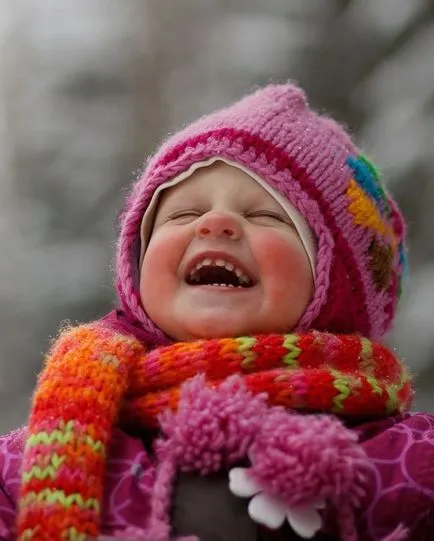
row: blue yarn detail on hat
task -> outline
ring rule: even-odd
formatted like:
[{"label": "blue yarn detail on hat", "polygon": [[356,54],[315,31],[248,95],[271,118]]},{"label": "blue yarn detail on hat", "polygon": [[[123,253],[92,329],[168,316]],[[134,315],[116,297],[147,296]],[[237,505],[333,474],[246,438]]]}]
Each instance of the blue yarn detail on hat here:
[{"label": "blue yarn detail on hat", "polygon": [[378,206],[382,214],[390,215],[390,208],[385,191],[381,185],[379,177],[375,167],[365,156],[359,155],[361,156],[349,156],[346,161],[347,165],[354,171],[354,179],[361,187],[375,202]]}]

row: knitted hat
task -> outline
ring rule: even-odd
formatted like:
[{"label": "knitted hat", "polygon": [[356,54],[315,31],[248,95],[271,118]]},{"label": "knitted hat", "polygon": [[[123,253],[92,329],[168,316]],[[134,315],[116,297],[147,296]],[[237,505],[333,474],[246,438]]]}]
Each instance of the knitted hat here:
[{"label": "knitted hat", "polygon": [[214,157],[207,160],[195,163],[188,169],[174,178],[167,181],[159,186],[154,192],[151,200],[143,216],[140,231],[140,253],[139,264],[141,266],[154,223],[155,215],[160,197],[162,191],[175,186],[191,177],[198,169],[208,167],[218,162],[225,163],[242,171],[254,180],[277,201],[289,217],[297,232],[304,247],[312,269],[313,277],[315,279],[315,267],[316,251],[315,240],[306,219],[291,203],[288,199],[284,198],[281,194],[256,174],[235,162],[230,161],[225,158],[219,157]]},{"label": "knitted hat", "polygon": [[261,178],[291,203],[304,217],[316,237],[317,249],[315,264],[315,290],[311,302],[300,319],[297,330],[312,328],[342,333],[355,332],[374,339],[380,339],[391,326],[400,292],[405,263],[405,225],[397,205],[383,187],[378,170],[356,147],[341,126],[334,121],[311,110],[302,90],[291,84],[266,86],[232,105],[200,119],[168,139],[148,163],[147,167],[134,186],[121,219],[121,230],[117,254],[117,287],[123,309],[128,318],[143,329],[152,342],[164,343],[167,339],[149,318],[141,305],[139,290],[140,229],[143,216],[155,191],[161,186],[190,168],[193,164],[213,158],[220,158],[237,164]]}]

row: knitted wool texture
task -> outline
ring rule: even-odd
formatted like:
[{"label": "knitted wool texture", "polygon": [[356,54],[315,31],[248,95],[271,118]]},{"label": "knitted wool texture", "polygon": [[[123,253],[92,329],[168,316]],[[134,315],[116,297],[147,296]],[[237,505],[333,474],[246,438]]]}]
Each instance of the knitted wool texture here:
[{"label": "knitted wool texture", "polygon": [[217,156],[236,162],[258,175],[291,202],[307,220],[317,239],[316,286],[313,298],[299,322],[297,330],[315,329],[341,333],[356,332],[373,339],[380,339],[391,325],[400,291],[403,272],[405,266],[404,223],[397,206],[382,186],[378,170],[354,145],[341,126],[332,120],[317,114],[309,108],[304,93],[293,84],[268,86],[224,109],[199,120],[167,140],[151,160],[133,188],[123,215],[117,254],[117,290],[128,319],[144,329],[151,343],[163,343],[168,340],[147,316],[141,305],[138,290],[138,233],[143,215],[156,188],[189,168],[192,164]]},{"label": "knitted wool texture", "polygon": [[342,336],[317,332],[192,341],[158,348],[147,353],[142,343],[135,339],[116,333],[100,324],[95,324],[64,331],[49,354],[34,397],[23,461],[23,473],[19,504],[18,527],[19,538],[23,540],[54,541],[65,539],[84,541],[86,536],[98,536],[100,527],[100,516],[107,449],[114,425],[142,429],[156,426],[158,416],[164,411],[177,409],[181,385],[197,373],[202,373],[208,385],[214,386],[235,374],[241,374],[247,388],[255,395],[267,392],[269,405],[305,411],[336,413],[344,417],[369,417],[384,416],[406,410],[409,406],[412,392],[408,374],[397,358],[384,346],[355,335]]}]

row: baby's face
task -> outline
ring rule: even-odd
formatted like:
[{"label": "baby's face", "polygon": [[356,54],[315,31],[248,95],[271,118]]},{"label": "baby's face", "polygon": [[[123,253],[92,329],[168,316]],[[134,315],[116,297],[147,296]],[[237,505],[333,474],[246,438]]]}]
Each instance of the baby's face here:
[{"label": "baby's face", "polygon": [[239,336],[253,334],[291,332],[310,301],[313,290],[312,272],[306,252],[292,223],[278,202],[254,180],[240,170],[222,163],[197,170],[188,180],[163,192],[141,269],[140,292],[143,307],[154,322],[168,335],[177,340]]}]

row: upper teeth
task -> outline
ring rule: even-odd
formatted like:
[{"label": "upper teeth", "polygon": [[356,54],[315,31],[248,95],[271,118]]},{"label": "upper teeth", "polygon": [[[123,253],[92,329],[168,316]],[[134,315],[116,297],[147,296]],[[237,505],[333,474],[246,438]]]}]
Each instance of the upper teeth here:
[{"label": "upper teeth", "polygon": [[196,272],[200,269],[205,266],[212,266],[223,267],[229,271],[235,273],[238,278],[240,283],[244,283],[246,284],[250,282],[250,278],[240,269],[230,262],[220,258],[214,260],[210,258],[205,258],[198,262],[191,270],[189,274],[192,279]]}]

